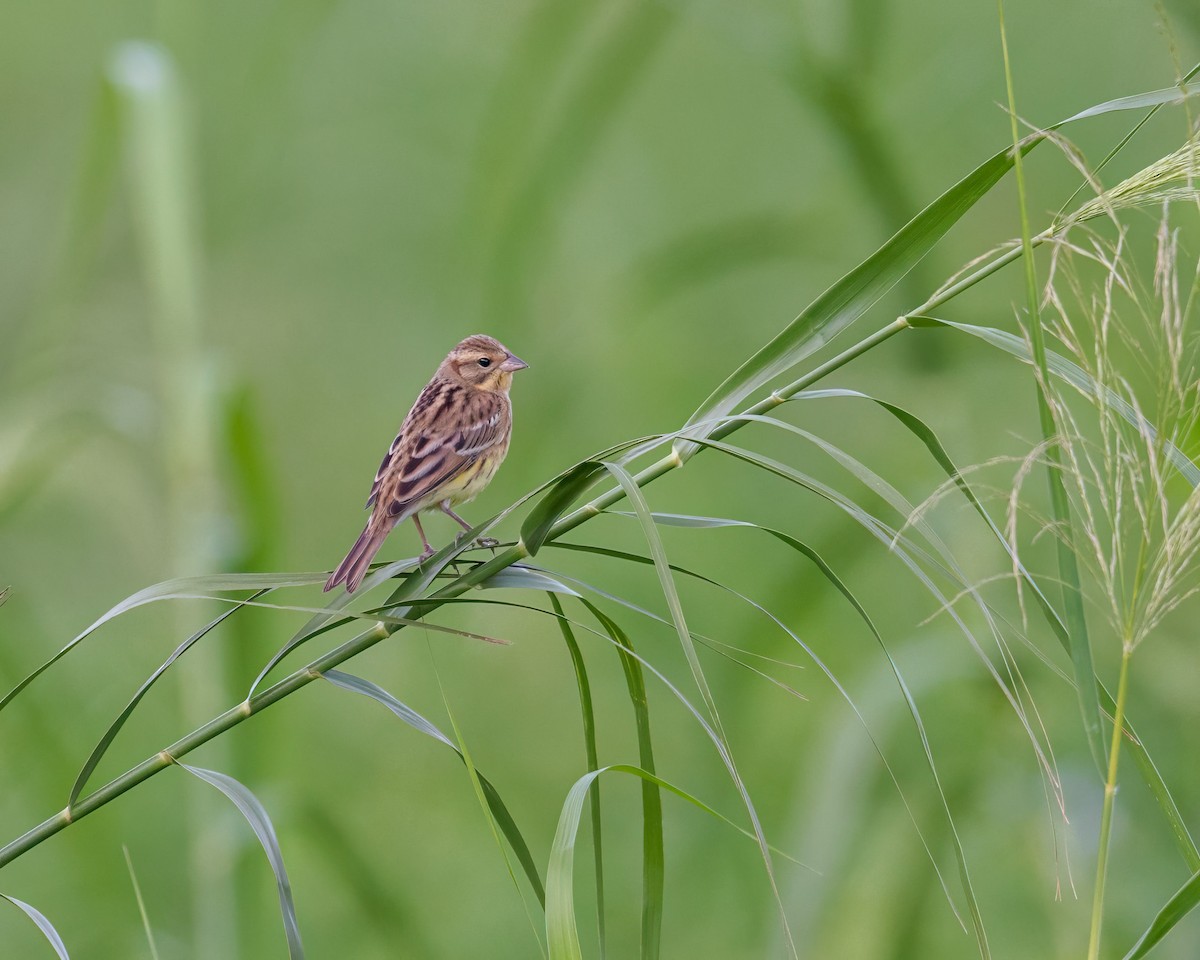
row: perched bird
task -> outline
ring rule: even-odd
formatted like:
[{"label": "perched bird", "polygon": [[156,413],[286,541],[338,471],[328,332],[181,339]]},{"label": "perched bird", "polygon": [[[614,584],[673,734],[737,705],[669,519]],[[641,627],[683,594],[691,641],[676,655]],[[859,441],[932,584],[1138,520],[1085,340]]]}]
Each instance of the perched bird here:
[{"label": "perched bird", "polygon": [[423,543],[422,560],[434,552],[425,535],[418,517],[420,512],[439,509],[469,530],[471,526],[453,511],[454,506],[472,499],[486,487],[506,455],[511,433],[511,404],[508,396],[513,373],[529,366],[492,337],[474,334],[457,344],[419,395],[378,469],[366,504],[373,512],[361,535],[325,585],[325,592],[344,582],[349,593],[359,586],[372,560],[393,527],[411,516]]}]

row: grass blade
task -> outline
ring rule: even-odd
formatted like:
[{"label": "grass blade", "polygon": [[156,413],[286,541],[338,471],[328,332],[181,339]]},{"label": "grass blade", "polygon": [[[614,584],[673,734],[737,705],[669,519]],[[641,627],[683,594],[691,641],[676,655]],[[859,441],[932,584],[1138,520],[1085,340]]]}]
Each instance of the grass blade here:
[{"label": "grass blade", "polygon": [[[242,601],[222,613],[186,639],[141,685],[126,706],[106,730],[84,764],[73,785],[68,800],[68,809],[74,806],[100,761],[123,726],[147,692],[169,667],[201,639],[249,601]],[[248,599],[252,600],[268,592],[261,589]]]},{"label": "grass blade", "polygon": [[525,589],[540,590],[552,594],[560,594],[578,596],[576,591],[544,572],[515,564],[497,572],[479,585],[483,589]]},{"label": "grass blade", "polygon": [[[935,433],[921,420],[902,408],[866,394],[851,390],[818,390],[798,394],[796,400],[826,397],[859,397],[873,401],[893,415],[920,439],[994,534],[1000,544],[1013,560],[1018,573],[1031,590],[1052,631],[1069,654],[1070,644],[1067,628],[1039,586],[1014,553],[1012,547],[958,469]],[[1127,719],[1124,727],[1129,735],[1129,747],[1171,830],[1189,870],[1200,871],[1200,852],[1171,793],[1147,749]],[[1111,389],[1100,387],[1082,368],[1053,351],[1046,351],[1049,371],[1071,383],[1078,389],[1110,405],[1136,428],[1155,437],[1156,429]],[[1020,338],[1001,330],[922,317],[921,325],[942,326],[972,334],[1028,362],[1033,362],[1028,345]],[[1176,445],[1165,442],[1167,456],[1192,487],[1200,483],[1200,470]],[[1099,688],[1100,705],[1111,718],[1116,702],[1101,681]]]},{"label": "grass blade", "polygon": [[[787,327],[729,376],[689,418],[688,425],[702,423],[734,412],[743,399],[814,352],[861,316],[922,260],[958,220],[997,184],[1013,165],[1017,152],[1007,147],[981,164],[931,203],[872,254],[807,306]],[[1177,103],[1200,92],[1172,87],[1100,103],[1048,127],[1052,131],[1072,122],[1112,112]],[[675,450],[685,460],[699,448],[691,439],[703,439],[714,428],[708,427],[689,432],[689,439],[676,442]],[[1023,138],[1018,145],[1022,155],[1036,147],[1046,136],[1039,132]]]},{"label": "grass blade", "polygon": [[140,917],[152,960],[159,960],[159,955],[153,933],[141,888],[134,869],[128,847],[123,845],[122,848],[132,887],[134,891]]},{"label": "grass blade", "polygon": [[[960,878],[981,956],[986,958],[990,954],[981,912],[970,875],[965,852],[937,768],[923,719],[909,688],[876,626],[861,602],[818,552],[803,542],[781,531],[742,520],[671,514],[654,514],[656,521],[675,526],[698,528],[742,527],[756,529],[773,537],[810,560],[838,592],[847,600],[864,623],[883,653],[903,696],[922,744],[926,762],[938,793],[953,845]],[[763,610],[804,649],[839,692],[862,725],[910,814],[915,829],[929,858],[951,910],[961,923],[961,917],[924,835],[911,812],[911,807],[889,762],[848,692],[816,653],[772,614]],[[582,547],[587,551],[643,563],[653,563],[649,558],[603,548]],[[683,568],[673,567],[676,571],[729,591],[723,584]],[[555,546],[574,549],[579,545],[562,543]]]},{"label": "grass blade", "polygon": [[[1046,350],[1046,360],[1048,372],[1068,383],[1081,393],[1112,409],[1139,431],[1145,432],[1152,440],[1158,437],[1157,428],[1143,415],[1111,388],[1098,383],[1082,368],[1066,357],[1052,350]],[[913,318],[913,325],[917,327],[943,327],[966,333],[1006,352],[1028,364],[1035,363],[1029,344],[1022,338],[997,328],[956,322],[932,317]],[[1200,467],[1173,443],[1164,440],[1164,452],[1171,463],[1192,488],[1200,485]]]},{"label": "grass blade", "polygon": [[[572,661],[578,689],[588,773],[594,772],[599,768],[594,713],[589,680],[583,655],[557,596],[551,592],[548,597]],[[606,943],[602,830],[600,787],[598,783],[590,795],[591,830],[593,846],[594,878],[596,893],[597,931],[600,959],[604,960],[607,952]]]},{"label": "grass blade", "polygon": [[552,486],[550,490],[528,515],[521,528],[521,538],[531,556],[535,555],[541,547],[555,522],[567,511],[576,498],[589,488],[604,471],[603,465],[595,461],[583,461],[573,467]]},{"label": "grass blade", "polygon": [[0,711],[36,678],[61,659],[103,625],[124,613],[146,604],[158,601],[192,597],[198,592],[216,592],[265,589],[321,583],[329,575],[321,573],[266,573],[262,574],[222,574],[177,578],[156,584],[137,592],[113,607],[22,680],[0,700]]},{"label": "grass blade", "polygon": [[[664,894],[665,861],[661,797],[656,785],[645,779],[642,786],[643,834],[643,891],[641,941],[641,957],[645,960],[656,960],[661,950],[661,930]],[[655,766],[646,687],[640,663],[633,651],[632,641],[616,623],[589,601],[581,600],[583,604],[595,618],[614,643],[619,655],[635,717],[640,762],[643,769],[653,775]]]},{"label": "grass blade", "polygon": [[1155,946],[1192,910],[1200,903],[1200,872],[1197,872],[1173,895],[1159,912],[1151,924],[1125,956],[1123,960],[1136,960],[1147,955],[1151,949]]},{"label": "grass blade", "polygon": [[[466,759],[459,746],[430,721],[377,685],[353,675],[331,670],[323,674],[324,678],[337,687],[363,695],[381,704],[410,726],[451,748],[465,764]],[[535,861],[523,836],[510,812],[492,783],[483,774],[476,770],[487,806],[518,859],[540,904],[545,905],[545,892]]]},{"label": "grass blade", "polygon": [[217,788],[232,802],[250,825],[266,854],[276,880],[289,955],[292,960],[303,960],[304,953],[297,922],[290,884],[275,830],[265,809],[251,791],[234,778],[222,773],[188,765],[176,760],[179,766],[201,780]]},{"label": "grass blade", "polygon": [[726,817],[681,788],[647,771],[631,765],[619,764],[604,767],[583,775],[569,790],[560,815],[551,851],[547,877],[547,937],[550,949],[550,960],[583,960],[574,913],[573,869],[574,847],[586,794],[601,776],[610,773],[623,773],[640,778],[657,792],[666,790],[735,829],[751,840],[757,840],[756,834],[739,827]]},{"label": "grass blade", "polygon": [[69,960],[69,955],[63,942],[56,930],[47,918],[33,906],[14,897],[0,893],[0,898],[12,904],[20,909],[30,918],[43,934],[51,945],[61,960]]}]

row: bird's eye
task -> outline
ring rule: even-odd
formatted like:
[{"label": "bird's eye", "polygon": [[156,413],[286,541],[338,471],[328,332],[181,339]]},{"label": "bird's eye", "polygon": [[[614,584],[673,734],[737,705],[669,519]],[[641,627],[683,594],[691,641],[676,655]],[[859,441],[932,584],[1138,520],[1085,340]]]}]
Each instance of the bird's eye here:
[{"label": "bird's eye", "polygon": [[479,366],[485,368],[489,367],[492,361],[487,357],[482,357],[477,360]]}]

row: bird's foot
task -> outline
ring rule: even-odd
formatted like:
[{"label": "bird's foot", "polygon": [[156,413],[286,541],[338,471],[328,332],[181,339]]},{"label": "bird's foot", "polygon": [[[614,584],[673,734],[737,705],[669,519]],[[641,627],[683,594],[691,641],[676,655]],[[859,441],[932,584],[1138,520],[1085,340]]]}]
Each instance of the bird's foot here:
[{"label": "bird's foot", "polygon": [[499,546],[500,541],[491,537],[481,537],[476,540],[476,543],[482,548],[489,548],[493,549]]}]

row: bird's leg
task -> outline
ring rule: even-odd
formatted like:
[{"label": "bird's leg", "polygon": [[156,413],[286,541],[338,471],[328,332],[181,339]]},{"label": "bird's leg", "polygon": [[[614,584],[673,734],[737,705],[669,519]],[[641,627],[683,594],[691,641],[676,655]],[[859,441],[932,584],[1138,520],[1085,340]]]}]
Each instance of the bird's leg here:
[{"label": "bird's leg", "polygon": [[[451,509],[449,501],[443,501],[440,506],[441,510],[456,521],[468,532],[472,529],[471,525]],[[477,540],[478,545],[482,547],[495,547],[499,545],[499,541],[490,537],[484,537]]]},{"label": "bird's leg", "polygon": [[418,515],[414,512],[412,519],[416,527],[423,544],[423,552],[419,561],[423,561],[434,554],[435,550],[430,544],[419,521]]}]

